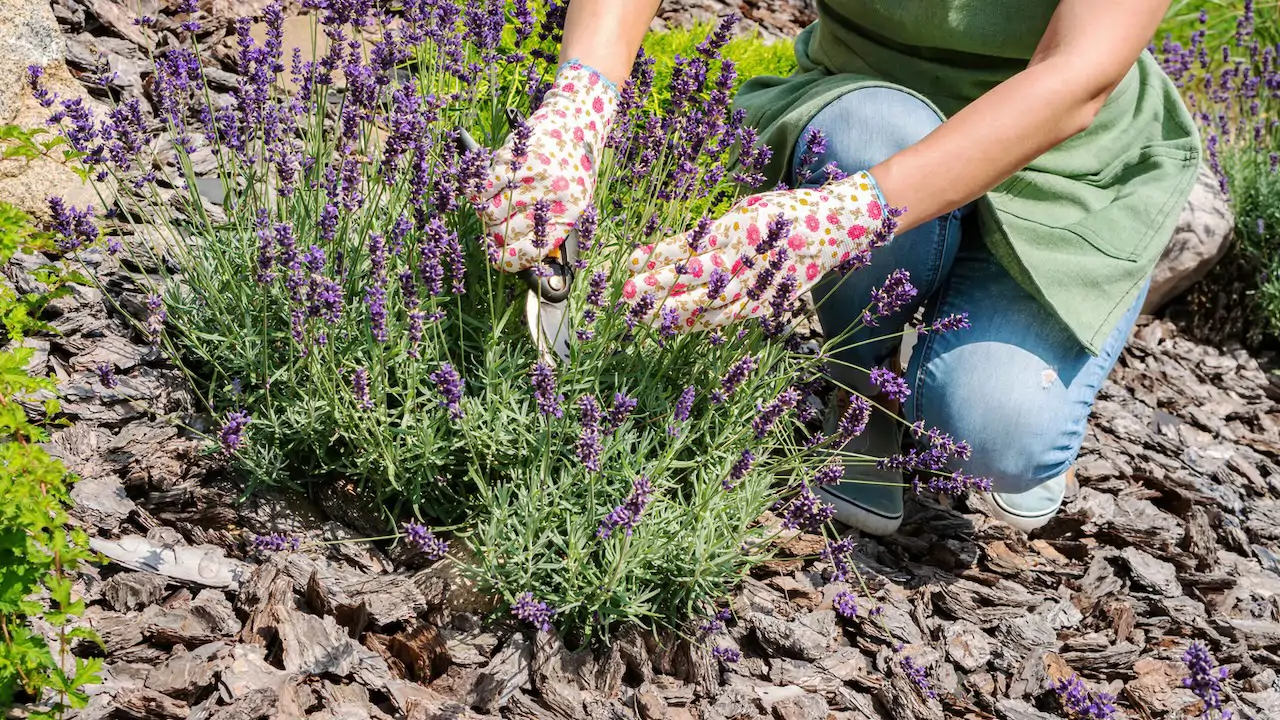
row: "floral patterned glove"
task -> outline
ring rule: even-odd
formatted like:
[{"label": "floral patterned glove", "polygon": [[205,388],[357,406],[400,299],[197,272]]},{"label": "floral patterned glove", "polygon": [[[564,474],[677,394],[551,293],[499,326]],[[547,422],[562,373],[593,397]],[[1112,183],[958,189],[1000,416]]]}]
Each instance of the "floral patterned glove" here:
[{"label": "floral patterned glove", "polygon": [[664,332],[711,329],[750,317],[760,317],[772,309],[784,306],[817,283],[824,274],[835,268],[852,269],[867,264],[870,250],[890,240],[895,223],[885,208],[878,186],[868,173],[861,172],[816,188],[768,192],[743,198],[715,222],[702,221],[694,229],[652,245],[644,245],[633,252],[628,261],[632,276],[624,285],[623,298],[633,303],[633,311],[651,322],[660,320]]},{"label": "floral patterned glove", "polygon": [[537,264],[561,244],[581,213],[591,205],[596,185],[596,163],[611,126],[619,99],[615,86],[596,71],[574,60],[562,64],[539,109],[520,128],[516,128],[495,155],[482,193],[469,199],[479,208],[483,224],[501,252],[493,265],[503,271],[519,271]]}]

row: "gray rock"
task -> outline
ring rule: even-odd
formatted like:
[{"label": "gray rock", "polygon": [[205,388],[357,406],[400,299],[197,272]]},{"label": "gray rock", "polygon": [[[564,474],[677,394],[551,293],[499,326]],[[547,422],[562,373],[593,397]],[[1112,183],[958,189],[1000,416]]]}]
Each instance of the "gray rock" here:
[{"label": "gray rock", "polygon": [[[96,111],[101,112],[101,106],[88,97],[78,81],[72,77],[64,62],[64,45],[54,13],[49,3],[24,0],[0,0],[0,125],[13,123],[25,129],[47,129],[46,121],[49,111],[32,98],[26,83],[27,67],[33,65],[44,69],[43,83],[48,90],[66,99],[80,98]],[[48,218],[47,196],[57,195],[78,208],[91,203],[101,212],[102,202],[93,188],[83,183],[70,167],[52,159],[39,158],[29,161],[22,158],[0,159],[0,200],[9,202],[39,218]],[[113,197],[111,187],[103,185],[103,191],[108,201]]]},{"label": "gray rock", "polygon": [[1187,204],[1184,208],[1173,236],[1154,269],[1150,289],[1144,303],[1143,313],[1152,313],[1202,278],[1225,253],[1233,236],[1234,218],[1227,198],[1222,194],[1213,172],[1202,165]]}]

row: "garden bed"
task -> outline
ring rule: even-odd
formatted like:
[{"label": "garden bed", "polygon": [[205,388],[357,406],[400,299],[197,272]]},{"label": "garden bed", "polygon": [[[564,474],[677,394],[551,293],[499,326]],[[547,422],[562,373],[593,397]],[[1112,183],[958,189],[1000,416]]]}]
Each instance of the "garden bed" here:
[{"label": "garden bed", "polygon": [[[48,447],[82,478],[72,491],[72,513],[110,563],[84,571],[75,588],[89,605],[83,620],[103,637],[107,671],[80,717],[199,718],[321,717],[740,718],[997,718],[1023,720],[1068,716],[1050,683],[1076,674],[1116,696],[1123,712],[1132,717],[1179,718],[1197,715],[1200,701],[1182,685],[1184,651],[1191,640],[1205,642],[1231,671],[1226,702],[1242,717],[1280,717],[1280,385],[1267,359],[1198,345],[1166,321],[1144,319],[1099,398],[1073,489],[1061,516],[1030,539],[988,519],[972,500],[913,499],[901,533],[886,539],[855,538],[855,558],[866,588],[828,581],[820,536],[786,532],[777,558],[756,568],[732,595],[729,620],[692,638],[624,630],[604,644],[567,648],[559,636],[489,613],[499,601],[479,594],[446,563],[436,563],[402,544],[348,540],[385,534],[386,523],[351,484],[313,483],[310,497],[277,489],[249,494],[216,458],[201,455],[202,440],[172,422],[200,416],[184,375],[111,308],[145,317],[147,300],[130,275],[118,259],[97,248],[80,252],[104,292],[84,286],[53,303],[48,314],[59,334],[27,341],[37,350],[30,371],[55,376],[69,427],[57,430]],[[132,26],[102,3],[59,0],[55,7],[76,53],[99,28],[126,37]],[[44,258],[17,256],[3,271],[20,292],[38,288],[32,274]],[[112,54],[121,73],[115,91],[142,92],[141,70],[127,54]],[[764,19],[787,4],[748,3],[747,13],[767,30],[792,31],[785,22]],[[856,617],[843,619],[832,608],[836,593],[850,588],[861,596]],[[127,245],[163,245],[164,236],[143,226],[118,240]],[[255,535],[300,539],[300,549],[254,549]],[[114,367],[116,384],[107,388],[97,368]],[[910,667],[926,670],[925,688]],[[99,653],[86,642],[76,652]]]}]

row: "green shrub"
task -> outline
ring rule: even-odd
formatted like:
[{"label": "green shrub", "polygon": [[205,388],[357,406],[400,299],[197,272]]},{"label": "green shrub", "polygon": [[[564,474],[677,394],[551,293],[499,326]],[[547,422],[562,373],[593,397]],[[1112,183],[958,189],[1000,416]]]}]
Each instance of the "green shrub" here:
[{"label": "green shrub", "polygon": [[[1219,179],[1222,190],[1228,195],[1236,220],[1235,241],[1221,266],[1229,282],[1242,292],[1221,294],[1234,308],[1200,308],[1196,311],[1246,316],[1236,323],[1245,340],[1256,343],[1265,335],[1280,339],[1280,58],[1280,6],[1275,2],[1246,2],[1239,0],[1176,3],[1165,26],[1170,34],[1159,43],[1156,54],[1185,97],[1201,131],[1207,161]],[[1209,282],[1219,285],[1224,278],[1214,275]]]},{"label": "green shrub", "polygon": [[[72,617],[83,612],[83,602],[72,598],[72,571],[90,556],[84,531],[68,528],[64,507],[71,478],[61,463],[48,455],[38,443],[48,439],[44,429],[29,422],[19,399],[38,391],[55,389],[50,379],[29,377],[26,369],[34,350],[17,346],[26,332],[46,328],[36,319],[44,303],[67,292],[65,285],[75,277],[50,268],[39,275],[49,292],[19,296],[11,289],[0,284],[0,315],[7,331],[8,349],[0,349],[0,496],[6,499],[0,506],[0,708],[9,708],[19,695],[34,703],[33,717],[56,717],[67,709],[83,707],[87,700],[82,686],[97,681],[100,659],[69,658],[68,645],[75,638],[97,639],[85,628],[68,629]],[[52,249],[47,235],[35,232],[25,214],[7,203],[0,203],[0,265],[6,264],[15,252],[36,252]],[[37,616],[60,631],[57,656],[28,623]],[[48,415],[58,410],[56,401],[44,405]]]},{"label": "green shrub", "polygon": [[[764,75],[789,76],[796,68],[793,43],[788,40],[766,42],[758,35],[735,36],[722,49],[722,57],[733,62],[736,66],[737,78],[734,89],[750,78]],[[655,100],[665,100],[676,56],[688,58],[694,54],[696,47],[713,28],[709,25],[703,24],[688,28],[681,28],[647,34],[643,44],[644,51],[655,60]]]}]

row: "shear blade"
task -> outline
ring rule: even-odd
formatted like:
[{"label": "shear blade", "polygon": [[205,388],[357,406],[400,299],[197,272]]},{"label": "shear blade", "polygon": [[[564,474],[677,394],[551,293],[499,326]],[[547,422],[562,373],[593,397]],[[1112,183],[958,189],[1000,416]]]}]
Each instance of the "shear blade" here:
[{"label": "shear blade", "polygon": [[567,363],[569,356],[569,342],[571,331],[567,309],[567,303],[555,303],[544,300],[533,291],[529,291],[526,298],[526,322],[542,359],[551,364],[555,364],[557,358]]}]

